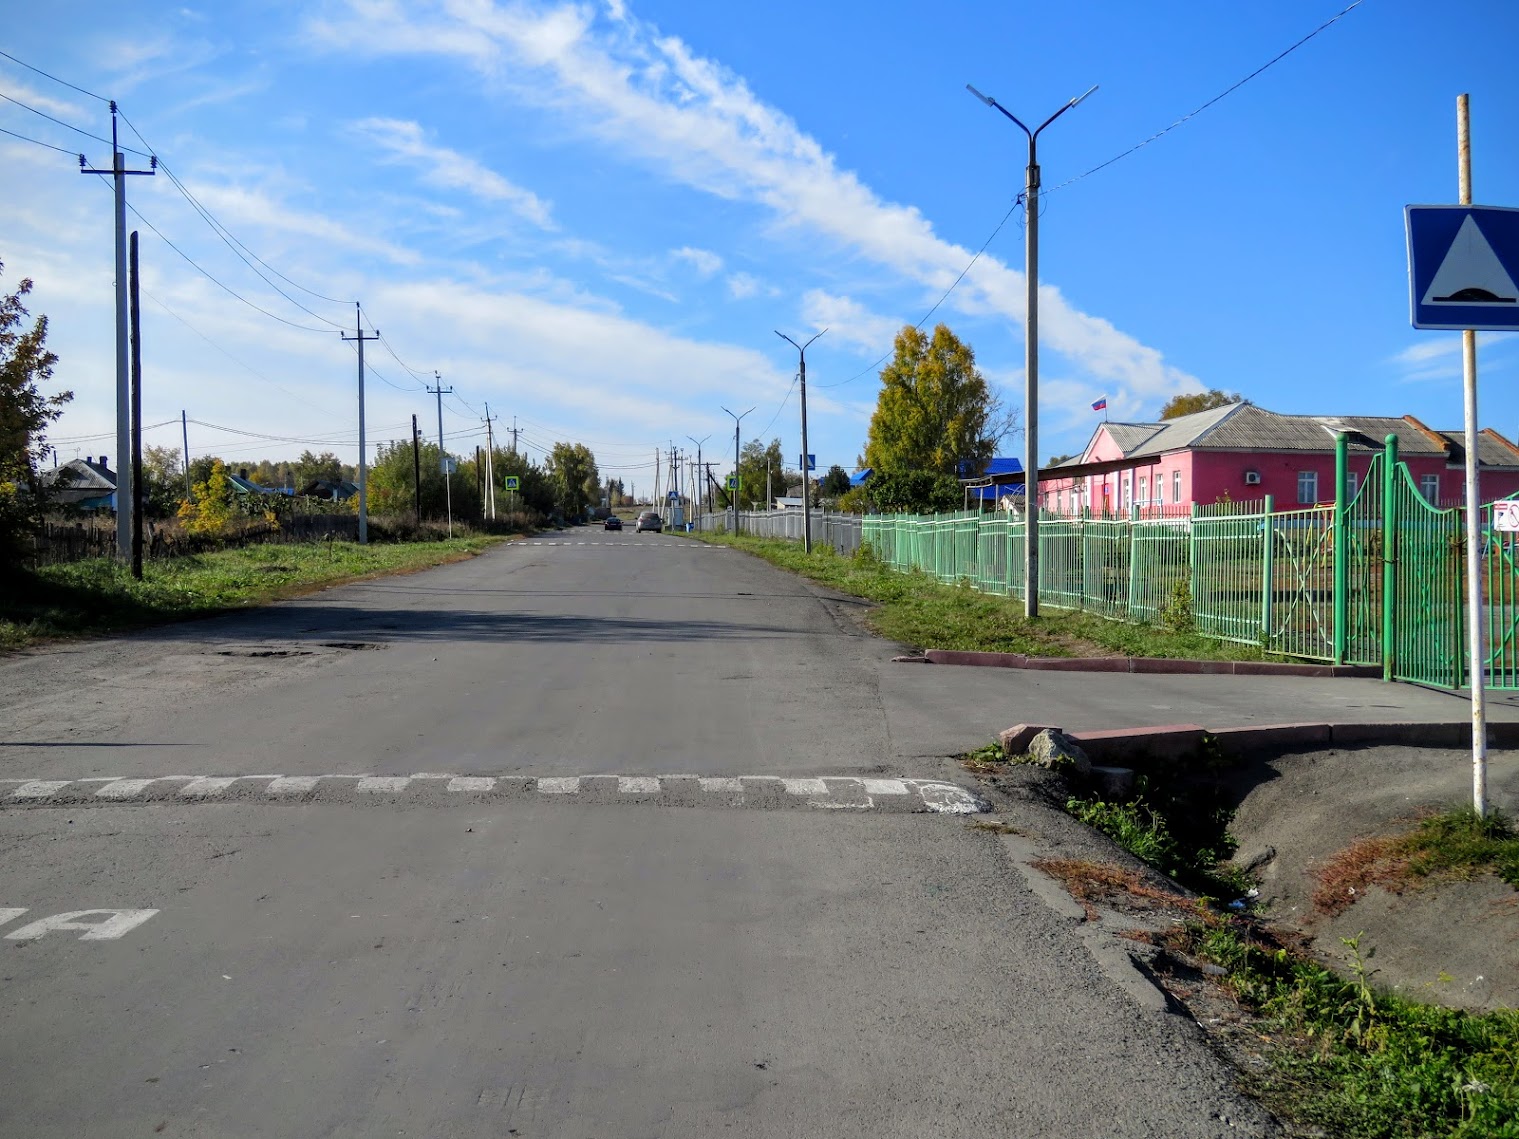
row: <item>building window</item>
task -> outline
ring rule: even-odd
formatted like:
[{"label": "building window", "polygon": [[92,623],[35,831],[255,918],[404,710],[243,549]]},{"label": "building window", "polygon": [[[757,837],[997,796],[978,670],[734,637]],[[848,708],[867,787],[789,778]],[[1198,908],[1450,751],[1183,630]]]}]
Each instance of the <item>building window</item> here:
[{"label": "building window", "polygon": [[1175,504],[1180,504],[1182,500],[1182,477],[1180,469],[1172,472],[1172,502]]},{"label": "building window", "polygon": [[1316,471],[1299,471],[1297,489],[1298,487],[1297,501],[1299,505],[1315,505],[1318,501],[1318,475]]},{"label": "building window", "polygon": [[1438,474],[1425,474],[1420,476],[1420,492],[1431,505],[1438,505],[1440,490],[1439,486],[1440,478]]},{"label": "building window", "polygon": [[1359,487],[1359,474],[1354,471],[1347,471],[1346,482],[1346,495],[1347,501],[1352,501],[1356,497]]},{"label": "building window", "polygon": [[1147,492],[1147,477],[1141,476],[1138,481],[1138,496],[1139,502],[1142,507],[1148,505]]}]

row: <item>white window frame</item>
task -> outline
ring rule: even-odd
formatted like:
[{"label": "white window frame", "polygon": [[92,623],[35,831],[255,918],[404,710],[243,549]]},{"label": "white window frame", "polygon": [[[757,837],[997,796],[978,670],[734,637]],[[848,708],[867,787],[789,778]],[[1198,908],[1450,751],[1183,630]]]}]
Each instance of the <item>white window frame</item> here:
[{"label": "white window frame", "polygon": [[1347,502],[1354,500],[1360,488],[1360,477],[1358,472],[1352,470],[1347,472],[1346,481],[1346,494]]},{"label": "white window frame", "polygon": [[1172,472],[1172,500],[1173,504],[1180,504],[1182,500],[1181,475],[1181,471],[1177,469]]},{"label": "white window frame", "polygon": [[[1297,472],[1297,503],[1301,506],[1307,506],[1316,505],[1318,501],[1318,473],[1315,469]],[[1305,489],[1309,495],[1305,498]]]},{"label": "white window frame", "polygon": [[1440,477],[1438,473],[1427,473],[1420,476],[1419,485],[1420,492],[1431,505],[1437,506],[1439,502],[1440,488]]}]

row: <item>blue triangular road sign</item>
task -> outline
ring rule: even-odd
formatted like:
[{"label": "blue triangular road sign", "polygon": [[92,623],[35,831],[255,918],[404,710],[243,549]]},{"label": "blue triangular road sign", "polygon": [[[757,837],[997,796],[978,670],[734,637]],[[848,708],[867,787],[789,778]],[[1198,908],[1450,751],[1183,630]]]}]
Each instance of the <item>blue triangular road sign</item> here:
[{"label": "blue triangular road sign", "polygon": [[1412,325],[1419,329],[1519,330],[1519,208],[1456,206],[1410,206],[1406,207]]}]

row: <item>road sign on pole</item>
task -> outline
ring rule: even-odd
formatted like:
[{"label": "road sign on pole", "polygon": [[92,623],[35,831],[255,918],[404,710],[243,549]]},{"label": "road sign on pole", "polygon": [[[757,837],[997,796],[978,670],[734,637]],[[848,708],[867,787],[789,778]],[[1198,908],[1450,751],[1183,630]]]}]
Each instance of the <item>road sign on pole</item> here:
[{"label": "road sign on pole", "polygon": [[1405,208],[1409,266],[1411,317],[1414,328],[1458,330],[1519,330],[1519,208],[1454,205],[1412,205]]},{"label": "road sign on pole", "polygon": [[805,456],[805,460],[802,464],[807,471],[811,471],[816,469],[816,455],[810,453]]},{"label": "road sign on pole", "polygon": [[733,475],[729,475],[726,479],[726,489],[732,491],[740,490],[740,480],[739,476]]},{"label": "road sign on pole", "polygon": [[505,481],[505,488],[509,491],[516,491],[520,489],[520,476],[506,476]]}]

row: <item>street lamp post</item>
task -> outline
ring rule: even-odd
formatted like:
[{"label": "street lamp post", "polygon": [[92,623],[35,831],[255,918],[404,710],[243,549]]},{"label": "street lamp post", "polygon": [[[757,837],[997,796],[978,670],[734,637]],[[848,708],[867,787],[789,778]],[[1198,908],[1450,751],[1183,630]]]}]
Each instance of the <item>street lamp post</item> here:
[{"label": "street lamp post", "polygon": [[810,533],[810,481],[808,475],[808,440],[806,398],[805,349],[827,331],[826,327],[801,346],[788,336],[777,331],[777,335],[798,349],[800,364],[799,373],[800,385],[801,431],[802,455],[801,453],[803,507],[804,553],[810,553],[811,546]]},{"label": "street lamp post", "polygon": [[[701,481],[703,468],[701,460],[702,446],[712,436],[708,435],[699,440],[687,435],[688,439],[697,445],[698,452],[696,472],[697,486],[692,488],[691,499],[694,505],[699,506],[701,492],[704,488]],[[698,520],[701,516],[699,510]]]},{"label": "street lamp post", "polygon": [[729,488],[730,503],[733,517],[732,532],[736,537],[738,533],[738,508],[740,445],[740,428],[741,420],[753,411],[753,407],[740,414],[735,414],[723,406],[724,411],[735,419],[735,442],[733,480],[734,485]]},{"label": "street lamp post", "polygon": [[1038,196],[1040,185],[1040,170],[1036,157],[1037,136],[1052,122],[1098,89],[1095,85],[1083,94],[1072,99],[1032,131],[1020,120],[995,100],[967,83],[967,89],[980,100],[1005,115],[1026,134],[1028,141],[1028,159],[1024,197],[1026,226],[1026,312],[1025,445],[1024,454],[1025,498],[1025,614],[1029,619],[1038,616],[1039,567],[1038,562],[1038,457],[1037,452],[1038,396]]}]

